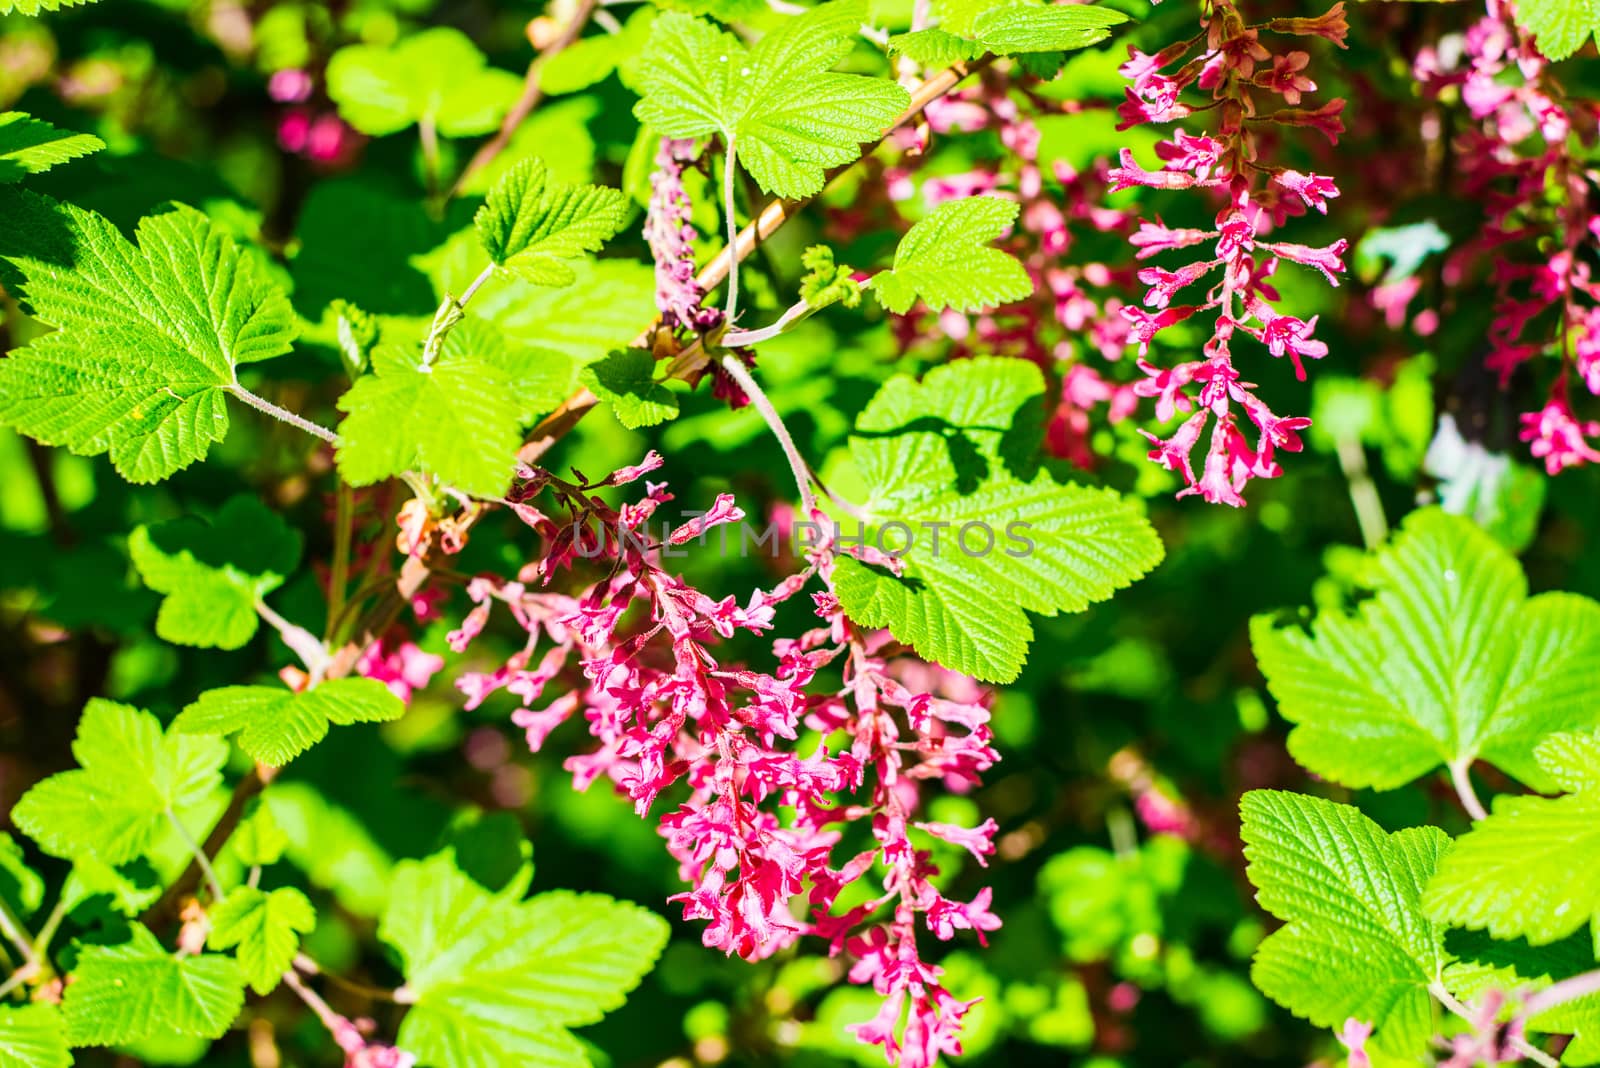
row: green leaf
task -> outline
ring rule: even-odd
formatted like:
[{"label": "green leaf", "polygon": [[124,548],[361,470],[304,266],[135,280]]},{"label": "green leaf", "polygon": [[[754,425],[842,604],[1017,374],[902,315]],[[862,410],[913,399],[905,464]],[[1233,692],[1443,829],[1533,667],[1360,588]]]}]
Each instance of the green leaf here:
[{"label": "green leaf", "polygon": [[311,932],[317,923],[315,910],[303,893],[293,888],[280,888],[269,893],[253,887],[241,886],[232,891],[212,912],[208,945],[213,949],[235,948],[239,966],[252,989],[259,995],[266,995],[278,985],[284,972],[291,967],[299,946],[299,935]]},{"label": "green leaf", "polygon": [[1374,593],[1349,612],[1324,609],[1309,628],[1275,626],[1271,616],[1256,617],[1251,626],[1256,658],[1284,717],[1297,725],[1288,738],[1291,754],[1313,772],[1350,787],[1395,788],[1440,766],[1487,760],[1536,789],[1552,783],[1532,758],[1535,742],[1550,732],[1596,725],[1600,712],[1592,694],[1600,684],[1600,604],[1565,592],[1527,597],[1527,583],[1514,557],[1468,520],[1433,508],[1411,513],[1397,537],[1369,557],[1360,585]]},{"label": "green leaf", "polygon": [[150,713],[95,697],[85,706],[72,749],[81,769],[55,774],[35,785],[18,802],[12,814],[14,822],[49,854],[69,858],[89,854],[111,866],[141,856],[166,820],[168,811],[194,804],[218,787],[227,747],[215,739],[186,737],[169,731],[164,736],[159,721]]},{"label": "green leaf", "polygon": [[474,136],[493,132],[521,93],[522,79],[510,72],[488,67],[485,57],[466,35],[452,28],[441,27],[406,36],[393,46],[351,45],[335,52],[327,67],[328,91],[343,118],[361,132],[376,136],[395,133],[417,123],[432,123],[440,133],[452,137]]},{"label": "green leaf", "polygon": [[984,54],[986,50],[982,45],[941,29],[926,29],[918,31],[894,35],[889,42],[890,51],[896,55],[903,56],[923,66],[948,66],[958,62],[975,60]]},{"label": "green leaf", "polygon": [[400,718],[406,705],[381,682],[367,678],[329,680],[301,693],[270,686],[231,686],[207,691],[182,711],[173,724],[173,730],[186,734],[230,735],[238,731],[240,748],[257,761],[278,768],[323,739],[331,724],[346,725],[363,722],[383,722]]},{"label": "green leaf", "polygon": [[[98,137],[60,130],[48,123],[21,112],[2,112],[0,116],[0,183],[17,182],[27,175],[42,173],[57,165],[100,151],[105,145]],[[5,0],[0,0],[1,14]]]},{"label": "green leaf", "polygon": [[902,576],[841,556],[836,571],[837,592],[850,619],[865,627],[888,627],[895,637],[948,668],[989,681],[1008,682],[1018,675],[1033,635],[1027,613],[1079,612],[1145,574],[1162,559],[1162,544],[1137,505],[1108,490],[1059,484],[1034,464],[1045,381],[1035,365],[1021,360],[974,358],[933,370],[922,383],[900,376],[884,386],[859,418],[849,449],[871,494],[865,504],[879,549],[900,550],[910,535]]},{"label": "green leaf", "polygon": [[859,306],[862,287],[853,277],[853,269],[846,265],[836,265],[831,247],[818,245],[808,248],[802,255],[802,263],[808,272],[801,281],[800,292],[802,298],[811,309],[820,309],[835,303],[843,303],[847,308]]},{"label": "green leaf", "polygon": [[919,297],[932,310],[976,311],[1024,298],[1032,292],[1032,282],[1022,264],[1006,252],[986,247],[1013,224],[1021,207],[1017,202],[996,197],[977,196],[946,202],[913,226],[900,241],[892,268],[874,275],[868,285],[887,309],[904,314]]},{"label": "green leaf", "polygon": [[521,407],[502,363],[457,345],[441,346],[437,360],[427,365],[419,347],[382,346],[373,353],[373,373],[361,377],[337,404],[347,415],[341,424],[337,460],[342,477],[354,485],[367,485],[418,467],[430,472],[464,492],[482,497],[503,497],[510,483],[519,436]]},{"label": "green leaf", "polygon": [[128,539],[129,554],[147,587],[165,595],[157,614],[156,632],[162,639],[179,644],[227,649],[241,648],[254,634],[259,623],[255,604],[278,587],[299,562],[301,535],[254,497],[237,496],[226,502],[210,525],[191,517],[153,527],[137,527]]},{"label": "green leaf", "polygon": [[42,903],[45,886],[42,878],[27,865],[21,844],[8,832],[0,832],[0,903],[24,920],[30,919]]},{"label": "green leaf", "polygon": [[68,1040],[73,1046],[126,1044],[157,1036],[183,1035],[214,1039],[223,1035],[242,1009],[244,980],[238,966],[231,958],[211,954],[179,958],[167,952],[148,929],[135,923],[130,941],[118,946],[87,946],[81,951],[73,982],[67,986],[62,1005]]},{"label": "green leaf", "polygon": [[1515,9],[1516,21],[1536,38],[1535,45],[1542,54],[1553,60],[1565,59],[1581,49],[1592,35],[1600,34],[1600,4],[1595,0],[1520,0]]},{"label": "green leaf", "polygon": [[103,216],[17,189],[0,190],[0,211],[7,223],[0,235],[0,255],[21,277],[20,294],[37,317],[59,328],[0,360],[0,420],[46,444],[64,446],[81,456],[108,453],[116,470],[130,482],[156,482],[200,459],[228,432],[225,392],[237,385],[236,366],[287,353],[296,334],[295,318],[286,297],[228,237],[199,212],[184,206],[139,221],[136,248]]},{"label": "green leaf", "polygon": [[[1595,962],[1594,942],[1586,932],[1545,946],[1533,946],[1523,940],[1499,941],[1479,932],[1456,931],[1447,936],[1446,946],[1458,959],[1446,969],[1444,983],[1453,995],[1467,1002],[1477,1002],[1491,990],[1522,998],[1557,982],[1593,970]],[[1589,1065],[1600,1063],[1600,994],[1591,994],[1563,1003],[1526,1020],[1528,1031],[1575,1036],[1560,1055],[1562,1065]]]},{"label": "green leaf", "polygon": [[0,16],[15,13],[27,16],[32,16],[44,12],[54,11],[92,2],[92,0],[0,0]]},{"label": "green leaf", "polygon": [[250,810],[228,841],[228,848],[232,850],[241,864],[248,866],[266,866],[278,862],[288,845],[288,838],[274,816],[270,806],[259,799],[257,805]]},{"label": "green leaf", "polygon": [[742,41],[708,23],[674,12],[657,18],[636,79],[641,97],[634,114],[665,136],[686,138],[718,133],[763,190],[790,198],[809,196],[822,188],[826,169],[851,162],[860,155],[860,145],[879,138],[910,103],[906,89],[887,79],[829,71],[851,51],[858,29],[867,19],[866,0],[833,0],[785,22],[747,50]]},{"label": "green leaf", "polygon": [[572,267],[562,261],[596,251],[622,228],[627,212],[627,198],[620,190],[590,185],[572,186],[551,181],[545,164],[534,157],[520,162],[495,185],[475,217],[475,228],[493,263],[539,285],[568,286],[577,279]]},{"label": "green leaf", "polygon": [[970,21],[969,30],[959,31],[982,43],[988,50],[1000,54],[1035,53],[1080,49],[1104,40],[1109,36],[1111,27],[1127,22],[1129,16],[1115,9],[1084,4],[1038,5],[1023,3],[1010,3],[998,5],[986,4],[983,11]]},{"label": "green leaf", "polygon": [[1496,939],[1525,938],[1536,946],[1561,940],[1593,922],[1600,913],[1600,867],[1575,859],[1591,856],[1600,845],[1600,783],[1595,764],[1600,747],[1597,737],[1557,734],[1538,746],[1537,755],[1549,777],[1579,791],[1557,799],[1504,796],[1495,799],[1491,813],[1457,841],[1456,846],[1428,887],[1425,903],[1430,916],[1442,922],[1488,931]]},{"label": "green leaf", "polygon": [[552,96],[579,91],[602,81],[614,72],[631,64],[647,43],[656,13],[652,7],[644,6],[635,10],[624,23],[620,32],[613,33],[601,32],[577,41],[567,48],[549,57],[539,71],[539,84],[544,93]]},{"label": "green leaf", "polygon": [[514,879],[511,892],[491,893],[458,870],[448,852],[420,861],[406,861],[395,868],[390,903],[379,926],[379,936],[399,952],[404,963],[405,995],[412,1003],[399,1032],[399,1046],[416,1055],[422,1068],[494,1068],[510,1064],[585,1064],[588,1060],[567,1028],[592,1023],[620,1005],[660,954],[669,932],[666,923],[648,910],[601,895],[552,892],[519,902],[520,888]]},{"label": "green leaf", "polygon": [[57,1006],[44,1003],[37,1003],[18,1007],[0,1005],[0,1062],[11,1068],[68,1068],[73,1060],[66,1038],[62,1016]]},{"label": "green leaf", "polygon": [[1252,790],[1240,801],[1248,876],[1263,908],[1286,924],[1257,947],[1251,977],[1266,995],[1318,1027],[1339,1027],[1350,1017],[1376,1026],[1377,1047],[1398,1057],[1420,1054],[1435,1029],[1429,984],[1438,980],[1448,960],[1443,943],[1444,930],[1422,914],[1421,890],[1451,846],[1447,835],[1432,826],[1388,833],[1354,807],[1282,791]]},{"label": "green leaf", "polygon": [[670,389],[654,378],[655,359],[647,350],[629,348],[613,353],[606,358],[582,369],[578,380],[603,401],[607,402],[620,422],[630,429],[654,426],[673,418],[678,414],[678,398]]}]

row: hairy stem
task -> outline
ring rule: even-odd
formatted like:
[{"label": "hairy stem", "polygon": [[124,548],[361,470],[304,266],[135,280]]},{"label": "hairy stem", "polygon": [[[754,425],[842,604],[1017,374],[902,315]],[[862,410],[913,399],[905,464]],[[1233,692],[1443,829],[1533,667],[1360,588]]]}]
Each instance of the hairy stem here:
[{"label": "hairy stem", "polygon": [[540,72],[549,60],[575,43],[598,6],[599,0],[579,0],[568,22],[557,37],[533,59],[528,68],[521,97],[507,114],[496,134],[477,151],[463,170],[450,193],[451,197],[460,195],[470,179],[496,158],[507,146],[516,130],[544,97],[540,83]]},{"label": "hairy stem", "polygon": [[[734,206],[734,185],[736,166],[736,142],[730,137],[725,156],[722,189],[723,205],[729,248],[733,247],[739,238]],[[731,264],[728,274],[725,313],[725,322],[731,327],[735,320],[738,308],[738,283],[739,279],[738,260]]]},{"label": "hairy stem", "polygon": [[746,394],[763,417],[785,453],[800,495],[803,517],[808,522],[816,506],[809,468],[782,419],[754,378],[737,356],[730,354],[722,357],[721,366]]},{"label": "hairy stem", "polygon": [[724,347],[731,348],[753,346],[768,341],[785,333],[793,326],[809,317],[815,310],[803,299],[784,311],[778,320],[766,327],[747,331],[731,330],[723,337],[721,343]]},{"label": "hairy stem", "polygon": [[4,900],[0,900],[0,932],[10,943],[16,947],[28,965],[38,965],[39,957],[34,942],[22,925],[19,919]]},{"label": "hairy stem", "polygon": [[1600,969],[1567,978],[1529,996],[1523,1001],[1523,1014],[1528,1017],[1533,1017],[1560,1005],[1600,992]]},{"label": "hairy stem", "polygon": [[336,623],[343,613],[349,584],[349,568],[353,535],[353,489],[341,479],[335,490],[335,520],[334,543],[330,569],[327,616],[323,646],[332,639]]},{"label": "hairy stem", "polygon": [[164,809],[168,820],[190,851],[204,878],[209,891],[215,902],[221,902],[226,895],[205,851],[170,807]]},{"label": "hairy stem", "polygon": [[258,599],[255,603],[256,612],[277,631],[283,641],[301,660],[315,681],[320,681],[326,669],[329,656],[327,649],[323,642],[308,631],[285,619],[262,600]]},{"label": "hairy stem", "polygon": [[[258,763],[255,768],[237,783],[226,810],[206,839],[201,852],[208,857],[218,855],[239,825],[250,802],[260,793],[276,774],[276,769]],[[202,878],[203,870],[197,856],[183,873],[166,889],[161,898],[140,917],[148,927],[176,916],[178,903],[194,891]]]},{"label": "hairy stem", "polygon": [[224,388],[234,396],[260,411],[278,420],[301,430],[335,446],[339,445],[339,439],[336,433],[281,407],[250,391],[235,381]]},{"label": "hairy stem", "polygon": [[1347,481],[1351,498],[1365,545],[1369,550],[1382,543],[1388,536],[1389,526],[1374,482],[1369,473],[1365,454],[1358,440],[1341,437],[1336,444],[1338,458]]},{"label": "hairy stem", "polygon": [[1489,814],[1478,797],[1470,780],[1469,772],[1470,760],[1452,761],[1448,766],[1453,786],[1463,807],[1475,822],[1484,819]]}]

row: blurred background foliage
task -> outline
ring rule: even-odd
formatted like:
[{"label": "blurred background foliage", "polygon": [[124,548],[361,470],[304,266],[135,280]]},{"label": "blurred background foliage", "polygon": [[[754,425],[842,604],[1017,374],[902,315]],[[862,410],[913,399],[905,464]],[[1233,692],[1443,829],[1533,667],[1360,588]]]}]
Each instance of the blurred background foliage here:
[{"label": "blurred background foliage", "polygon": [[[1336,292],[1283,279],[1303,317],[1320,312],[1331,353],[1302,385],[1269,366],[1259,376],[1275,409],[1311,413],[1317,426],[1281,480],[1255,483],[1248,511],[1173,500],[1174,478],[1145,461],[1136,419],[1091,430],[1096,479],[1146,497],[1169,557],[1151,577],[1084,615],[1042,621],[1025,675],[996,699],[995,725],[1004,759],[977,793],[942,800],[932,819],[1000,822],[999,852],[985,872],[946,849],[938,857],[961,898],[990,881],[1004,925],[986,950],[960,940],[942,961],[955,994],[986,999],[970,1018],[964,1064],[1120,1066],[1287,1066],[1335,1056],[1331,1041],[1268,1004],[1248,983],[1249,954],[1267,929],[1243,882],[1235,809],[1241,791],[1267,785],[1326,792],[1293,766],[1250,655],[1246,622],[1254,612],[1344,600],[1364,526],[1434,499],[1473,516],[1525,556],[1533,585],[1600,596],[1600,558],[1586,543],[1600,521],[1600,472],[1589,466],[1549,480],[1510,445],[1511,413],[1537,406],[1496,391],[1477,368],[1487,308],[1460,299],[1426,341],[1363,302],[1371,287],[1422,273],[1433,286],[1441,248],[1472,225],[1474,206],[1434,195],[1393,145],[1416,117],[1405,43],[1469,17],[1447,5],[1370,4],[1352,12],[1353,41],[1324,87],[1353,100],[1337,213],[1301,222],[1305,243],[1360,234],[1348,284]],[[107,0],[40,19],[0,19],[0,105],[103,137],[110,150],[32,181],[33,188],[100,210],[124,228],[169,199],[196,205],[260,248],[292,291],[309,333],[263,386],[296,411],[328,415],[337,368],[337,297],[383,317],[427,317],[470,253],[455,236],[470,218],[471,195],[442,209],[428,188],[463,165],[474,141],[444,138],[430,160],[412,130],[369,140],[339,123],[321,74],[334,51],[353,42],[389,45],[428,25],[462,29],[500,70],[521,75],[545,26],[531,5],[470,0],[355,0],[338,3]],[[212,514],[239,492],[259,497],[305,535],[304,561],[274,602],[291,619],[319,624],[332,510],[327,461],[280,425],[243,417],[213,458],[156,487],[129,488],[108,467],[0,434],[0,809],[40,778],[70,765],[69,741],[84,700],[101,694],[169,716],[204,688],[265,678],[290,660],[268,631],[237,651],[178,649],[153,634],[157,599],[130,570],[125,535],[137,524]],[[601,890],[669,912],[678,877],[652,828],[603,787],[575,794],[559,762],[587,739],[564,729],[530,757],[501,694],[470,713],[448,682],[461,667],[494,667],[520,637],[493,633],[421,691],[398,723],[340,730],[285,771],[267,806],[299,881],[330,898],[307,949],[328,968],[383,987],[399,980],[371,937],[390,866],[454,840],[490,866],[514,864],[527,837],[541,886]],[[842,1030],[876,1011],[871,993],[839,987],[841,962],[805,955],[750,965],[702,949],[697,928],[677,921],[666,956],[624,1008],[585,1033],[597,1065],[872,1065],[879,1056]],[[887,376],[932,367],[950,354],[926,340],[907,346],[878,309],[828,311],[761,353],[770,396],[826,477],[860,408]],[[692,508],[732,490],[749,509],[779,506],[790,489],[781,456],[754,411],[731,412],[705,388],[683,395],[680,419],[641,435],[596,412],[561,447],[554,461],[597,474],[661,448],[678,501]],[[502,159],[540,153],[564,180],[619,184],[641,201],[650,167],[617,69],[638,41],[633,17],[549,75],[548,96]],[[748,262],[744,281],[763,321],[789,301],[805,245],[826,240],[848,264],[879,263],[900,229],[874,164],[861,167]],[[602,265],[609,300],[502,303],[495,316],[527,340],[590,355],[650,320],[652,280],[635,224]],[[1041,157],[1082,167],[1147,133],[1118,134],[1104,108],[1045,118]],[[1120,100],[1120,42],[1074,56],[1041,100]],[[683,563],[701,588],[718,596],[773,583],[788,562],[701,554]],[[296,1001],[280,992],[258,1010],[289,1064],[314,1066],[329,1055]],[[1358,798],[1380,823],[1463,823],[1443,785]],[[480,524],[456,570],[513,573],[534,551],[515,521]],[[251,1065],[253,1042],[239,1035],[219,1043],[137,1048],[117,1063]],[[1193,5],[1126,0],[1145,47],[1187,34]],[[360,543],[387,559],[399,495],[382,487],[358,496]],[[925,173],[959,173],[1003,150],[990,135],[942,137]],[[439,654],[466,601],[457,590],[440,620],[413,633],[422,650]],[[1123,262],[1118,237],[1089,234],[1074,255]],[[884,0],[881,22],[906,26],[910,1]],[[6,299],[7,348],[31,327]],[[382,1016],[384,1009],[347,994],[337,1008]],[[708,196],[701,232],[718,231]]]}]

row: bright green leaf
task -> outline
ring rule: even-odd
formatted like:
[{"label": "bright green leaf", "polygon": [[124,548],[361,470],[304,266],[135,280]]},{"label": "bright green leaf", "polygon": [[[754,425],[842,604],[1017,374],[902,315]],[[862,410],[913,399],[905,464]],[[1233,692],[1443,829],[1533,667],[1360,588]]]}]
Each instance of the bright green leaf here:
[{"label": "bright green leaf", "polygon": [[20,294],[39,318],[59,328],[0,360],[0,420],[46,444],[65,446],[81,456],[108,453],[116,470],[131,482],[156,482],[200,459],[228,432],[225,393],[237,384],[236,365],[277,356],[289,350],[297,327],[283,291],[260,273],[254,262],[202,214],[183,205],[140,221],[134,246],[103,216],[17,189],[0,190],[0,214],[7,222],[0,236],[0,258],[21,275]]},{"label": "bright green leaf", "polygon": [[11,1068],[68,1068],[73,1060],[66,1038],[62,1016],[58,1006],[45,1003],[36,1003],[22,1006],[0,1006],[0,1062]]},{"label": "bright green leaf", "polygon": [[327,67],[328,91],[343,118],[360,131],[375,136],[389,135],[417,123],[432,123],[444,136],[467,137],[494,131],[521,92],[522,79],[510,72],[488,67],[485,57],[464,33],[449,27],[439,27],[406,36],[393,46],[351,45],[336,51]]},{"label": "bright green leaf", "polygon": [[853,277],[853,269],[846,265],[836,265],[832,249],[827,246],[819,245],[808,248],[802,255],[802,264],[808,271],[801,281],[800,295],[810,308],[819,309],[840,302],[847,307],[859,306],[862,287]]},{"label": "bright green leaf", "polygon": [[[57,165],[97,152],[105,147],[100,139],[91,135],[60,130],[48,123],[21,112],[2,112],[0,116],[0,183],[20,181],[26,175],[42,173]],[[0,0],[1,11],[6,0]]]},{"label": "bright green leaf", "polygon": [[140,856],[166,821],[168,812],[200,801],[219,784],[227,746],[212,738],[193,738],[162,731],[159,721],[148,712],[97,698],[85,705],[72,750],[81,768],[54,774],[29,790],[13,809],[12,820],[47,852],[64,858],[88,854],[112,866]]},{"label": "bright green leaf", "polygon": [[551,181],[545,164],[534,157],[520,162],[495,185],[475,217],[475,227],[490,258],[496,264],[538,285],[567,286],[577,280],[573,267],[563,261],[597,250],[620,229],[627,215],[627,199],[619,190],[591,185],[571,186]]},{"label": "bright green leaf", "polygon": [[1515,7],[1516,22],[1535,36],[1537,49],[1549,59],[1560,60],[1569,57],[1583,47],[1590,37],[1600,33],[1600,3],[1595,0],[1522,0]]},{"label": "bright green leaf", "polygon": [[600,895],[552,892],[520,902],[515,879],[510,892],[491,893],[458,870],[449,852],[421,861],[408,861],[397,866],[379,936],[401,953],[406,978],[405,995],[412,1004],[399,1032],[399,1045],[418,1057],[421,1068],[497,1068],[509,1064],[583,1064],[586,1059],[567,1028],[592,1023],[620,1005],[663,949],[669,931],[665,922],[647,910]]},{"label": "bright green leaf", "polygon": [[836,573],[837,590],[848,616],[863,627],[885,627],[927,659],[988,681],[1010,682],[1021,670],[1033,633],[1026,611],[1047,615],[1081,611],[1148,572],[1163,558],[1160,540],[1137,506],[1109,490],[1059,484],[1031,462],[1038,443],[1044,379],[1036,367],[1025,361],[976,357],[936,369],[921,383],[900,376],[884,386],[859,418],[849,448],[871,495],[864,506],[882,550],[905,551],[903,576],[841,556]]},{"label": "bright green leaf", "polygon": [[1532,758],[1535,742],[1552,731],[1587,727],[1600,722],[1594,691],[1600,684],[1600,603],[1562,592],[1528,598],[1526,581],[1515,559],[1470,521],[1434,508],[1412,513],[1394,540],[1371,555],[1361,585],[1374,593],[1349,612],[1323,610],[1309,628],[1276,626],[1269,615],[1252,622],[1252,638],[1258,662],[1283,715],[1297,726],[1288,739],[1290,751],[1307,768],[1342,785],[1386,789],[1401,785],[1438,767],[1485,759],[1537,789],[1550,783]]},{"label": "bright green leaf", "polygon": [[972,20],[968,35],[979,41],[989,50],[998,54],[1033,53],[1080,49],[1099,42],[1109,36],[1110,28],[1128,21],[1128,16],[1114,9],[1083,4],[1046,4],[1009,3],[998,5],[986,5],[986,9]]},{"label": "bright green leaf", "polygon": [[630,348],[613,353],[605,359],[583,368],[579,375],[579,381],[603,401],[607,402],[620,422],[631,430],[657,425],[676,416],[679,408],[677,396],[654,377],[655,360],[649,351]]},{"label": "bright green leaf", "polygon": [[[1593,941],[1586,932],[1548,945],[1533,946],[1523,940],[1499,941],[1478,932],[1452,932],[1445,944],[1459,958],[1446,969],[1444,984],[1458,999],[1475,1004],[1491,990],[1520,998],[1558,982],[1592,970],[1596,962]],[[1582,1066],[1600,1063],[1600,994],[1593,993],[1563,1003],[1525,1020],[1528,1031],[1574,1036],[1561,1055],[1562,1065]]]},{"label": "bright green leaf", "polygon": [[210,954],[180,958],[167,952],[148,929],[135,923],[130,941],[117,946],[85,946],[62,1004],[68,1040],[74,1046],[126,1044],[155,1036],[179,1035],[218,1039],[238,1016],[243,1004],[243,976],[232,958]]},{"label": "bright green leaf", "polygon": [[714,133],[733,144],[737,158],[765,191],[791,198],[809,196],[823,187],[825,169],[851,162],[860,155],[860,146],[881,136],[910,102],[906,89],[887,79],[829,72],[852,49],[857,32],[867,16],[866,0],[833,0],[787,21],[749,48],[735,36],[705,22],[675,12],[657,18],[636,79],[642,96],[635,115],[667,137],[692,138]]},{"label": "bright green leaf", "polygon": [[1020,207],[1017,202],[996,197],[976,196],[946,202],[912,227],[900,241],[892,268],[874,275],[868,284],[887,309],[904,314],[919,297],[931,310],[975,311],[1022,299],[1032,292],[1032,282],[1022,264],[1010,254],[988,246],[1015,222]]},{"label": "bright green leaf", "polygon": [[172,729],[185,734],[229,735],[237,732],[239,745],[254,760],[277,768],[325,737],[331,724],[345,725],[395,720],[405,713],[405,705],[383,683],[369,678],[333,679],[300,693],[273,686],[229,686],[204,692],[179,714]]},{"label": "bright green leaf", "polygon": [[890,40],[890,51],[896,55],[903,56],[923,66],[948,66],[958,62],[975,60],[984,54],[986,50],[982,45],[941,29],[926,29],[918,31],[895,35]]},{"label": "bright green leaf", "polygon": [[1286,924],[1258,946],[1250,973],[1257,986],[1272,999],[1320,1027],[1338,1028],[1350,1017],[1376,1026],[1377,1047],[1398,1057],[1420,1054],[1435,1029],[1429,985],[1439,979],[1448,959],[1443,943],[1444,929],[1429,921],[1421,910],[1421,890],[1450,847],[1449,838],[1435,827],[1416,828],[1388,834],[1354,807],[1283,791],[1255,790],[1243,796],[1241,808],[1247,872],[1262,907]]},{"label": "bright green leaf", "polygon": [[256,994],[265,995],[277,986],[284,972],[290,968],[298,950],[299,935],[311,932],[316,924],[316,913],[309,900],[296,888],[282,888],[269,892],[243,885],[235,889],[212,912],[208,945],[213,949],[236,948],[236,957],[245,978]]},{"label": "bright green leaf", "polygon": [[0,906],[7,907],[24,920],[29,919],[43,902],[44,880],[27,865],[21,844],[8,832],[0,832]]},{"label": "bright green leaf", "polygon": [[0,0],[0,15],[7,15],[13,13],[29,16],[76,6],[91,2],[93,0]]}]

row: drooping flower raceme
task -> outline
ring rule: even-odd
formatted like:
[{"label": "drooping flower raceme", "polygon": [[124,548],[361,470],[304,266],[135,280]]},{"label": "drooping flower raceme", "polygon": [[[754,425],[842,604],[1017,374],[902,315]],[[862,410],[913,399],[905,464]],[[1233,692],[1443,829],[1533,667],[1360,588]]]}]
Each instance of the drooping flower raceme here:
[{"label": "drooping flower raceme", "polygon": [[[1182,475],[1187,485],[1180,495],[1199,494],[1207,501],[1243,505],[1242,490],[1251,478],[1279,476],[1278,450],[1299,451],[1308,418],[1277,416],[1258,398],[1233,361],[1236,334],[1253,336],[1273,357],[1287,357],[1303,381],[1306,360],[1321,359],[1329,350],[1315,335],[1317,316],[1305,320],[1283,310],[1271,279],[1285,260],[1310,268],[1337,287],[1348,245],[1342,238],[1322,248],[1264,238],[1291,217],[1312,209],[1324,215],[1338,191],[1332,178],[1268,164],[1258,158],[1256,130],[1263,125],[1315,129],[1334,143],[1343,131],[1341,99],[1313,107],[1303,97],[1317,88],[1307,73],[1311,57],[1304,51],[1273,52],[1262,38],[1316,36],[1342,46],[1347,29],[1341,2],[1318,18],[1282,18],[1251,26],[1229,0],[1217,0],[1203,19],[1204,33],[1149,56],[1133,48],[1121,71],[1131,83],[1120,111],[1121,128],[1148,123],[1193,123],[1201,114],[1213,116],[1208,133],[1180,127],[1156,148],[1162,168],[1146,171],[1126,148],[1111,175],[1114,189],[1142,186],[1158,190],[1213,189],[1225,198],[1212,230],[1173,228],[1146,218],[1131,239],[1140,261],[1183,250],[1208,250],[1180,267],[1150,265],[1137,275],[1146,288],[1142,308],[1123,308],[1146,379],[1135,386],[1140,395],[1156,398],[1158,419],[1192,413],[1168,439],[1152,438],[1151,459]],[[1150,359],[1151,341],[1165,329],[1198,315],[1212,316],[1214,322],[1200,359],[1164,368]],[[1198,476],[1191,455],[1209,425],[1209,444]],[[1281,97],[1285,105],[1267,110],[1269,96]],[[1254,424],[1254,446],[1243,428]]]},{"label": "drooping flower raceme", "polygon": [[[607,777],[642,816],[661,806],[660,830],[688,888],[676,897],[686,919],[705,921],[704,944],[751,960],[764,958],[810,935],[851,960],[850,981],[871,987],[884,999],[881,1013],[854,1029],[861,1041],[881,1045],[895,1065],[924,1068],[942,1053],[958,1053],[961,1021],[970,1006],[940,985],[940,969],[919,955],[919,928],[944,941],[970,930],[980,939],[999,926],[986,888],[967,901],[946,898],[933,884],[932,839],[960,846],[982,863],[993,853],[994,821],[970,828],[918,819],[924,785],[969,791],[995,760],[984,699],[974,684],[899,658],[887,634],[860,631],[847,620],[830,588],[835,548],[826,543],[810,545],[803,570],[744,601],[711,598],[662,567],[662,550],[727,537],[744,514],[726,494],[706,512],[670,530],[653,519],[671,497],[664,485],[646,482],[641,497],[614,509],[595,495],[601,487],[632,484],[661,465],[653,453],[645,462],[596,483],[566,482],[542,470],[525,469],[510,499],[519,516],[540,534],[550,551],[512,580],[480,575],[467,588],[475,606],[449,641],[464,650],[501,605],[528,635],[522,648],[495,671],[464,674],[458,682],[471,708],[502,688],[523,704],[513,717],[535,751],[565,722],[578,717],[599,745],[565,763],[579,789]],[[725,661],[715,647],[736,634],[765,635],[780,604],[801,595],[815,579],[822,585],[810,594],[818,626],[771,643],[772,665],[764,670]],[[607,576],[572,596],[546,589],[556,571],[590,567]],[[881,880],[861,903],[837,907],[847,886]],[[547,490],[568,516],[560,521],[533,504]],[[573,688],[542,704],[545,689],[559,676]],[[850,826],[870,827],[869,843],[855,843]]]}]

